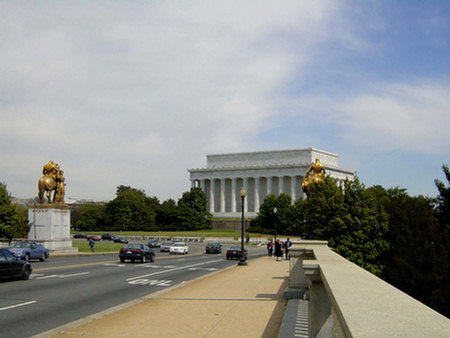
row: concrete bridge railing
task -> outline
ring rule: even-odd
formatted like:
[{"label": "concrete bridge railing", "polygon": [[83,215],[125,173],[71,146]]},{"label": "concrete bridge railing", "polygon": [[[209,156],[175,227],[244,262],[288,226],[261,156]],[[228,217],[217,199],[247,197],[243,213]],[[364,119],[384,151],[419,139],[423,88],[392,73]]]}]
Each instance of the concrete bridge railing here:
[{"label": "concrete bridge railing", "polygon": [[372,274],[354,264],[332,251],[324,241],[295,241],[290,249],[290,273],[289,287],[285,293],[286,298],[309,298],[309,337],[364,338],[384,338],[389,337],[422,338],[426,337],[435,338],[450,338],[450,320]]}]

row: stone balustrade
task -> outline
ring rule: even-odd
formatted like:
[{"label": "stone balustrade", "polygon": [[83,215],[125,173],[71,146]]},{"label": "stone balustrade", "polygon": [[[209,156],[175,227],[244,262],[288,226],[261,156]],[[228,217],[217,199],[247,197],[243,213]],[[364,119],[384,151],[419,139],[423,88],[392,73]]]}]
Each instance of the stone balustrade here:
[{"label": "stone balustrade", "polygon": [[295,241],[290,249],[290,266],[289,287],[284,294],[289,298],[309,298],[309,337],[382,338],[390,337],[421,338],[427,337],[434,338],[450,338],[450,320],[442,315],[365,270],[347,260],[330,249],[325,241]]}]

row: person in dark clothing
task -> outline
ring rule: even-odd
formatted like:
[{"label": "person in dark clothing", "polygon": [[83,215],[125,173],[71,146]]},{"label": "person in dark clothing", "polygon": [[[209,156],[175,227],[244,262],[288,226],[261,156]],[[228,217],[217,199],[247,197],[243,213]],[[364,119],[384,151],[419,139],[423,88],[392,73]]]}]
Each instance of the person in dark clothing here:
[{"label": "person in dark clothing", "polygon": [[283,253],[282,252],[282,245],[279,239],[278,238],[275,244],[275,251],[276,261],[281,261]]},{"label": "person in dark clothing", "polygon": [[92,252],[95,252],[94,245],[95,247],[95,243],[93,239],[91,238],[89,241],[89,245],[91,249]]},{"label": "person in dark clothing", "polygon": [[289,255],[289,248],[292,244],[289,238],[286,238],[288,239],[284,242],[283,247],[285,255],[286,260],[288,260],[290,258]]},{"label": "person in dark clothing", "polygon": [[271,240],[269,243],[268,241],[267,248],[268,252],[268,256],[271,257],[273,256],[273,243]]}]

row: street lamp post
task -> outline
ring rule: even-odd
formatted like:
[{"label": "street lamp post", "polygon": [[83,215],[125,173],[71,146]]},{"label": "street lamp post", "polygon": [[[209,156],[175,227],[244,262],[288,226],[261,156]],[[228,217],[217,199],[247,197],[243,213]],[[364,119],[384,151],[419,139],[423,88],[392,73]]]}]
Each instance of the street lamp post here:
[{"label": "street lamp post", "polygon": [[241,228],[241,255],[240,260],[238,263],[238,265],[247,265],[245,253],[244,255],[244,206],[246,194],[246,191],[243,187],[240,191],[240,193],[242,204],[242,209]]},{"label": "street lamp post", "polygon": [[274,214],[274,246],[276,242],[277,232],[277,225],[276,223],[277,219],[276,215],[277,211],[278,211],[276,207],[275,206],[273,210]]}]

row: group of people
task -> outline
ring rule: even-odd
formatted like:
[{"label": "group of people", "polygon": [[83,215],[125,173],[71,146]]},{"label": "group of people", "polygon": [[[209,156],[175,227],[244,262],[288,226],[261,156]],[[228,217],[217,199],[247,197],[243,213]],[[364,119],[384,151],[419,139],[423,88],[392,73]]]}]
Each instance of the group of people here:
[{"label": "group of people", "polygon": [[271,256],[275,255],[277,261],[281,261],[284,254],[286,260],[289,260],[289,248],[292,244],[289,238],[286,238],[288,239],[284,242],[277,239],[275,243],[274,244],[272,240],[267,243],[268,256],[273,257]]}]

